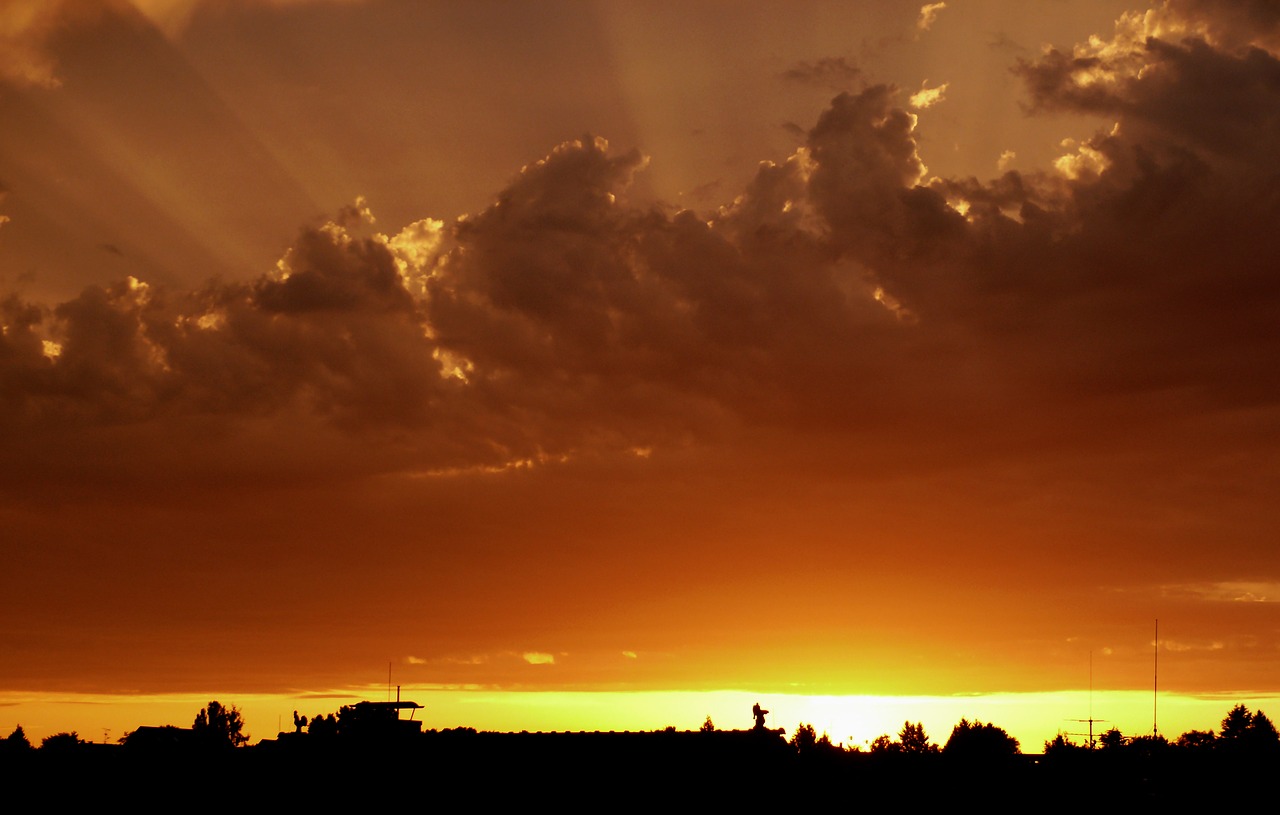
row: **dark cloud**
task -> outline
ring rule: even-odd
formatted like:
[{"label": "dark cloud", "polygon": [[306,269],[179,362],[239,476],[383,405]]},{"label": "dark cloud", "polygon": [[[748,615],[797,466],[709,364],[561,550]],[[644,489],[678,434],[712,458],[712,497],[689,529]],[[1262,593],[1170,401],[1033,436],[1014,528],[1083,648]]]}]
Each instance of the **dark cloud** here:
[{"label": "dark cloud", "polygon": [[853,83],[861,78],[863,72],[856,66],[851,64],[843,57],[825,57],[814,62],[802,61],[782,73],[782,78],[787,81],[834,90],[848,89]]},{"label": "dark cloud", "polygon": [[47,41],[59,23],[67,4],[59,0],[40,3],[23,0],[12,0],[0,6],[0,83],[23,87],[30,86],[50,88],[60,84],[56,72],[56,62],[46,49]]},{"label": "dark cloud", "polygon": [[1020,63],[1019,71],[1026,79],[1036,107],[1074,110],[1122,117],[1133,126],[1150,128],[1153,136],[1180,140],[1229,160],[1255,162],[1269,158],[1265,145],[1280,135],[1280,61],[1266,51],[1251,47],[1239,53],[1226,53],[1197,38],[1174,44],[1150,37],[1142,46],[1142,52],[1114,59],[1103,56],[1069,56],[1056,50],[1037,61]]},{"label": "dark cloud", "polygon": [[991,50],[1008,54],[1012,54],[1025,53],[1028,49],[1023,45],[1015,40],[1006,31],[998,31],[991,35],[987,43],[987,47]]},{"label": "dark cloud", "polygon": [[[927,179],[915,136],[916,120],[890,85],[837,95],[788,161],[764,164],[734,202],[714,213],[678,212],[630,199],[630,182],[646,161],[589,136],[564,144],[517,174],[490,206],[449,226],[424,221],[393,237],[376,234],[367,211],[355,206],[325,226],[304,230],[274,273],[245,284],[215,282],[186,293],[133,281],[94,287],[55,308],[5,299],[0,355],[5,438],[25,440],[8,457],[38,456],[40,434],[138,440],[152,425],[172,433],[198,419],[240,445],[264,427],[279,427],[283,439],[318,432],[334,450],[365,457],[364,469],[447,470],[686,443],[747,427],[814,431],[917,452],[956,438],[988,450],[1052,435],[1085,445],[1150,421],[1172,421],[1208,410],[1272,408],[1279,395],[1273,374],[1280,289],[1267,263],[1277,255],[1273,146],[1280,72],[1272,54],[1251,46],[1229,51],[1198,38],[1173,43],[1147,36],[1136,49],[1048,55],[1020,66],[1036,106],[1113,114],[1121,124],[1073,148],[1055,170],[980,179]],[[1096,416],[1115,420],[1100,433]],[[1111,81],[1081,81],[1102,71]]]},{"label": "dark cloud", "polygon": [[1162,7],[1175,20],[1191,23],[1192,29],[1203,32],[1221,47],[1232,50],[1246,44],[1265,44],[1273,49],[1277,42],[1277,37],[1280,33],[1280,6],[1269,0],[1165,0]]}]

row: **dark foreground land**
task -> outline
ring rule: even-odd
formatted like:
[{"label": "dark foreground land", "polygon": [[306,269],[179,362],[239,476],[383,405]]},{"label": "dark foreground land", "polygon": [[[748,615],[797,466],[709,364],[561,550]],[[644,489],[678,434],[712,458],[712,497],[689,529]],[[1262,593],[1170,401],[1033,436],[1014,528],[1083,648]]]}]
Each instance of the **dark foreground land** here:
[{"label": "dark foreground land", "polygon": [[0,760],[0,779],[9,793],[32,792],[38,805],[65,803],[99,807],[129,802],[143,809],[167,808],[259,811],[263,808],[400,807],[421,811],[439,806],[622,811],[659,811],[733,807],[798,809],[816,806],[908,812],[938,810],[1015,812],[1118,811],[1221,811],[1226,808],[1271,800],[1280,762],[1273,756],[1175,750],[1071,750],[1047,756],[959,757],[941,754],[861,753],[820,746],[801,752],[775,732],[744,731],[617,733],[483,733],[461,730],[420,733],[393,741],[327,740],[292,734],[248,748],[198,751],[168,744],[141,748],[85,744],[57,755],[38,750]]}]

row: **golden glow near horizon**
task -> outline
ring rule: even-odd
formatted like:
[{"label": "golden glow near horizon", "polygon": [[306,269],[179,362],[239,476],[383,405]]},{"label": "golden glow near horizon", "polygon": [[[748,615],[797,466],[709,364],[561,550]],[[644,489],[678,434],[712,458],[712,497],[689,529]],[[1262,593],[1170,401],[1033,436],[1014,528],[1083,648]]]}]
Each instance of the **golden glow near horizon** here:
[{"label": "golden glow near horizon", "polygon": [[[746,691],[493,691],[401,686],[401,698],[425,705],[415,716],[427,730],[463,727],[499,732],[652,731],[672,726],[679,730],[697,730],[709,716],[718,730],[748,729],[752,726],[751,707],[756,701],[771,711],[767,725],[793,733],[799,723],[808,723],[847,749],[866,749],[879,734],[896,735],[905,721],[922,723],[931,740],[941,747],[960,718],[997,724],[1019,740],[1023,752],[1036,753],[1059,733],[1077,743],[1086,743],[1091,715],[1096,736],[1114,727],[1129,737],[1152,734],[1152,694],[1142,691],[1072,691],[954,696],[906,696],[759,694]],[[74,731],[87,740],[113,742],[139,725],[188,727],[197,712],[213,699],[241,710],[252,744],[292,728],[292,711],[308,716],[332,713],[345,704],[388,698],[385,686],[290,695],[171,694],[147,696],[0,693],[0,702],[9,713],[0,726],[7,733],[20,723],[33,744],[54,733]],[[1159,700],[1159,732],[1171,741],[1189,730],[1216,730],[1228,710],[1236,704],[1272,712],[1280,710],[1280,696],[1192,696],[1162,693]]]}]

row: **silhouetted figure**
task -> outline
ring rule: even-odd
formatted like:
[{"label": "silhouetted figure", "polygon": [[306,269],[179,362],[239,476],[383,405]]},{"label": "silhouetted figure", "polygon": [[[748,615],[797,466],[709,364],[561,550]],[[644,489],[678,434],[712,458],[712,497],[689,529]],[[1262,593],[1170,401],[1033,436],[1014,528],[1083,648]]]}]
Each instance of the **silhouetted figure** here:
[{"label": "silhouetted figure", "polygon": [[760,731],[765,731],[765,716],[770,712],[762,708],[757,701],[753,706],[752,710],[755,722],[753,730]]}]

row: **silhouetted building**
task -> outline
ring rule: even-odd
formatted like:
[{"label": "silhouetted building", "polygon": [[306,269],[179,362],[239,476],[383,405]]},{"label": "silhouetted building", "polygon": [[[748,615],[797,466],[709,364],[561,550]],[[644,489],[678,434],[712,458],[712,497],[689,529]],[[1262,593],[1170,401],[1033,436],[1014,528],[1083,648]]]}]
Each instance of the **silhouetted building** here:
[{"label": "silhouetted building", "polygon": [[[398,700],[393,702],[379,702],[363,701],[342,710],[340,721],[340,731],[343,736],[372,739],[392,739],[421,734],[422,722],[413,719],[414,712],[423,707],[415,702]],[[399,718],[402,710],[411,710],[409,719]]]},{"label": "silhouetted building", "polygon": [[198,733],[190,728],[181,728],[174,726],[140,726],[127,734],[123,741],[124,746],[131,751],[158,753],[170,753],[195,749],[204,745],[204,741]]}]

